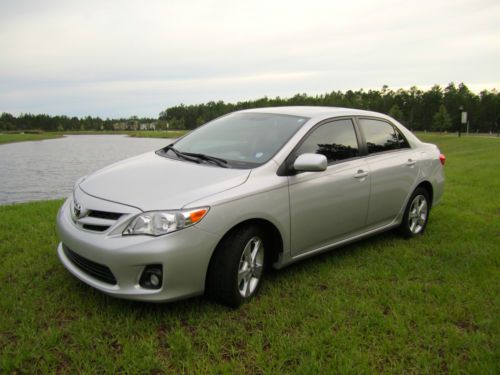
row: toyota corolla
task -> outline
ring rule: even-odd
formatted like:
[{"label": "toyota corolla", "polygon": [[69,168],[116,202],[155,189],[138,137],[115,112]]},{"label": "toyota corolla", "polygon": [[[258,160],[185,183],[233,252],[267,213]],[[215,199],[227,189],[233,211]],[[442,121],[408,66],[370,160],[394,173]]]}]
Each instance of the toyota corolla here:
[{"label": "toyota corolla", "polygon": [[161,149],[116,163],[77,181],[72,194],[61,207],[57,217],[57,227],[60,239],[58,255],[63,265],[78,279],[112,296],[145,301],[170,301],[206,293],[218,302],[236,307],[251,299],[259,290],[267,267],[280,268],[305,258],[396,227],[406,237],[421,235],[425,230],[431,208],[440,201],[443,193],[445,158],[435,145],[424,143],[397,121],[380,113],[342,108],[316,107],[282,107],[246,110],[232,113],[214,120]]}]

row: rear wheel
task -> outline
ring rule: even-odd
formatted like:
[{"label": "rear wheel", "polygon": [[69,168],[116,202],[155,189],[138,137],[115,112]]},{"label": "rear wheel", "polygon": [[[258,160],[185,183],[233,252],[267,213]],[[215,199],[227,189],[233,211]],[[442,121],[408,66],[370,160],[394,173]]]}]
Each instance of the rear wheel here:
[{"label": "rear wheel", "polygon": [[218,302],[231,307],[237,307],[248,301],[257,293],[262,281],[265,257],[265,232],[256,226],[251,225],[245,227],[239,228],[232,232],[223,239],[216,250],[210,265],[207,277],[207,288],[209,295]]},{"label": "rear wheel", "polygon": [[423,234],[428,220],[430,208],[430,201],[428,192],[422,188],[417,188],[413,193],[406,207],[402,223],[401,222],[400,231],[405,237],[410,238],[418,235]]}]

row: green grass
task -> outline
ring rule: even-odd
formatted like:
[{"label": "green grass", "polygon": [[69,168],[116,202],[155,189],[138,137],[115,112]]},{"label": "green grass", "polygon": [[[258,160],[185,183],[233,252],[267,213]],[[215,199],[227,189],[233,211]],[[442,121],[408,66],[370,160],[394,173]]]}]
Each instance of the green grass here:
[{"label": "green grass", "polygon": [[438,144],[447,157],[447,183],[444,201],[433,209],[425,236],[407,241],[392,233],[387,233],[311,259],[269,275],[258,298],[238,310],[230,310],[202,298],[160,305],[129,302],[108,297],[76,280],[60,264],[56,255],[55,215],[61,201],[0,206],[0,373],[206,373],[294,373],[305,374],[328,373],[450,373],[499,374],[500,216],[499,198],[500,174],[500,139],[463,138],[429,135],[424,139]]},{"label": "green grass", "polygon": [[189,131],[181,130],[172,130],[170,131],[134,131],[127,134],[132,137],[138,137],[159,138],[178,138],[182,136],[188,132]]},{"label": "green grass", "polygon": [[37,141],[47,139],[59,138],[62,137],[62,134],[54,133],[37,133],[33,134],[11,133],[0,133],[0,144],[13,143],[17,142],[30,141]]},{"label": "green grass", "polygon": [[181,130],[172,130],[168,131],[83,131],[61,132],[46,132],[33,134],[11,133],[0,133],[0,144],[28,141],[35,141],[47,139],[60,138],[66,135],[93,135],[112,134],[116,135],[121,134],[129,135],[131,137],[161,138],[178,138],[187,133],[187,131]]},{"label": "green grass", "polygon": [[118,130],[116,131],[79,131],[59,132],[60,134],[69,135],[118,135],[122,134],[127,135],[131,137],[152,138],[177,138],[189,132],[185,130],[161,130],[156,131],[140,130],[135,131],[125,130]]}]

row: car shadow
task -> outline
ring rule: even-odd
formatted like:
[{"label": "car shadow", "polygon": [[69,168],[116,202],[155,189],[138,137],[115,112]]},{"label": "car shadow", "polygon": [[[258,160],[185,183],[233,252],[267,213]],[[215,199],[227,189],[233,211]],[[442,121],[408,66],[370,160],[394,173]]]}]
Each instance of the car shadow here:
[{"label": "car shadow", "polygon": [[329,249],[291,264],[279,270],[271,269],[269,275],[272,278],[278,279],[282,277],[291,277],[297,273],[299,273],[308,268],[314,268],[314,266],[333,260],[340,262],[345,258],[354,256],[366,250],[368,246],[372,247],[390,241],[401,239],[401,237],[392,229],[391,231],[383,232],[349,244],[335,248]]},{"label": "car shadow", "polygon": [[[167,313],[179,316],[186,314],[192,315],[194,310],[201,313],[223,311],[232,311],[233,309],[220,305],[212,301],[207,297],[203,295],[181,300],[164,303],[156,303],[126,300],[112,297],[100,292],[85,284],[75,279],[71,278],[75,283],[74,287],[80,289],[76,295],[80,296],[83,300],[93,299],[95,303],[95,309],[101,312],[106,311],[110,313],[114,311],[118,311],[122,312],[127,311],[133,312],[137,317],[143,315],[149,318],[153,315],[163,315]],[[266,289],[274,283],[289,279],[293,279],[298,275],[309,269],[314,269],[318,266],[324,263],[333,261],[337,263],[351,257],[356,256],[366,250],[368,245],[371,247],[386,243],[400,238],[394,231],[389,231],[365,239],[306,258],[298,262],[279,270],[272,269],[268,270],[264,286],[261,295],[256,297],[258,301],[266,293]]]}]

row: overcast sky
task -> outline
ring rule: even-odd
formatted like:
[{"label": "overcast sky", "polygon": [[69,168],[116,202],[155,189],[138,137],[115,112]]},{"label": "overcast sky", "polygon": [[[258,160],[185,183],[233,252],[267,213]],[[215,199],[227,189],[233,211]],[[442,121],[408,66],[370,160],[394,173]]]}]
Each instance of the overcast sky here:
[{"label": "overcast sky", "polygon": [[236,101],[268,96],[291,96],[297,93],[319,94],[332,91],[365,88],[381,88],[384,83],[394,88],[416,85],[425,88],[435,83],[463,82],[476,91],[485,88],[500,88],[500,0],[451,1],[427,0],[328,1],[216,0],[112,1],[108,0],[48,1],[0,0],[0,112],[64,114],[74,116],[127,117],[133,115],[156,117],[161,110],[180,103],[194,104],[212,100]]}]

